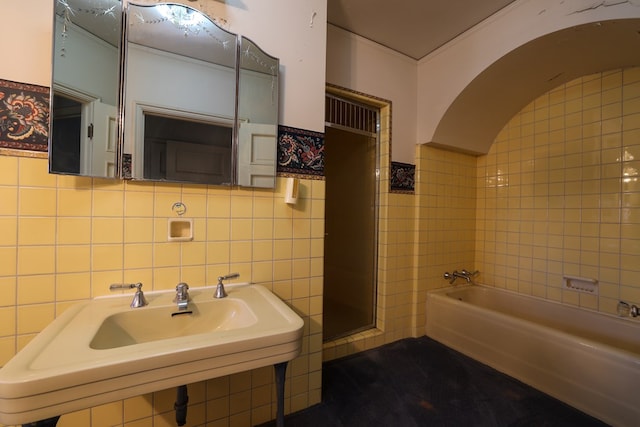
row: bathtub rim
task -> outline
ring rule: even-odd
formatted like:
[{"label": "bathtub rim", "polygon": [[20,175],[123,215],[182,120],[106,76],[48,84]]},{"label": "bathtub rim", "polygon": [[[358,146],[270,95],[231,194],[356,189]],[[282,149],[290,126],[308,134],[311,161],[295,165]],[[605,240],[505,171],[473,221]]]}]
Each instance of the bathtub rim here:
[{"label": "bathtub rim", "polygon": [[[482,313],[504,320],[514,321],[517,325],[530,327],[539,332],[550,333],[559,338],[577,340],[581,346],[588,347],[597,352],[610,355],[622,361],[640,366],[640,354],[618,347],[540,324],[533,321],[521,318],[450,297],[447,293],[456,290],[463,290],[471,288],[480,289],[484,292],[496,292],[508,294],[517,298],[533,299],[541,303],[545,303],[573,311],[586,312],[598,316],[603,316],[617,323],[623,323],[632,327],[637,327],[640,331],[640,323],[629,318],[622,317],[608,313],[564,303],[514,291],[478,283],[472,284],[454,285],[436,289],[427,292],[427,307],[430,298],[434,295],[438,298],[443,298],[449,303],[461,308],[470,305]],[[429,317],[427,312],[426,320],[428,324]],[[427,325],[425,330],[429,330]]]}]

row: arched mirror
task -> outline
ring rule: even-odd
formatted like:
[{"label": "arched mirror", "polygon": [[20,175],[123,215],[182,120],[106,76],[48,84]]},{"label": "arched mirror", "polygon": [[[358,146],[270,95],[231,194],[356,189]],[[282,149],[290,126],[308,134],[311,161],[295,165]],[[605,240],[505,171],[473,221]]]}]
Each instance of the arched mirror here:
[{"label": "arched mirror", "polygon": [[261,187],[271,188],[275,186],[276,166],[276,155],[278,112],[278,80],[279,60],[267,54],[248,38],[240,36],[239,53],[238,104],[238,142],[237,183],[242,186]]},{"label": "arched mirror", "polygon": [[122,4],[120,0],[55,0],[55,7],[51,125],[49,152],[49,172],[99,177],[117,177],[118,125],[119,119],[118,106],[120,67],[120,46],[122,30]]},{"label": "arched mirror", "polygon": [[140,5],[129,2],[126,22],[123,168],[126,178],[160,181],[191,182],[220,185],[232,185],[232,161],[236,98],[236,66],[237,36],[218,27],[204,14],[187,6],[172,4]]}]

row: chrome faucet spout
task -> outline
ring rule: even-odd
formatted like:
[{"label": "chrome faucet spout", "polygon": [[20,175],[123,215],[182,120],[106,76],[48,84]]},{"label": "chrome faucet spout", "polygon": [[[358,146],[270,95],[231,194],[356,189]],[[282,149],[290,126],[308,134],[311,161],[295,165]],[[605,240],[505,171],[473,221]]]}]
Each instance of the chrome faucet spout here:
[{"label": "chrome faucet spout", "polygon": [[459,278],[463,279],[467,281],[467,283],[470,283],[471,280],[470,277],[466,271],[466,270],[463,269],[462,272],[458,272],[456,269],[452,274],[455,282],[455,279]]},{"label": "chrome faucet spout", "polygon": [[188,309],[189,296],[188,291],[189,287],[187,283],[181,282],[176,287],[176,296],[174,300],[177,304],[178,310],[180,311],[184,311]]},{"label": "chrome faucet spout", "polygon": [[478,274],[479,272],[480,271],[476,270],[472,272],[465,270],[467,269],[462,269],[460,273],[465,276],[466,279],[467,277],[467,281],[470,282],[472,277]]}]

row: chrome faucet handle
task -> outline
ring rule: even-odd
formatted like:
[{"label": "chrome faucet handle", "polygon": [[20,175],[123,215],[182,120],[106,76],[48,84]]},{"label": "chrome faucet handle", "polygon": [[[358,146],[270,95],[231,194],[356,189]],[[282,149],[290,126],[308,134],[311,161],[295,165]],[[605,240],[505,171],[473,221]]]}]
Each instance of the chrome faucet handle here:
[{"label": "chrome faucet handle", "polygon": [[218,280],[219,282],[225,280],[234,279],[239,277],[241,275],[238,273],[230,273],[230,274],[223,276],[218,277]]},{"label": "chrome faucet handle", "polygon": [[448,272],[445,272],[443,276],[444,279],[449,280],[449,284],[453,284],[456,279],[455,273],[456,275],[457,271],[453,271],[455,272],[452,274]]},{"label": "chrome faucet handle", "polygon": [[142,288],[142,283],[138,283],[135,287],[137,288],[136,293],[135,291],[134,297],[130,305],[131,308],[137,308],[142,307],[148,305],[148,303],[141,288]]},{"label": "chrome faucet handle", "polygon": [[227,292],[225,291],[223,282],[224,280],[233,279],[238,277],[241,275],[238,273],[232,273],[227,275],[218,277],[218,282],[215,293],[214,294],[214,298],[221,299],[219,298],[224,298],[228,296]]},{"label": "chrome faucet handle", "polygon": [[142,307],[148,305],[148,303],[141,288],[143,287],[142,283],[138,282],[139,283],[125,284],[111,284],[109,288],[112,292],[114,290],[125,289],[130,289],[135,288],[137,289],[134,295],[134,297],[130,305],[131,308],[137,308]]},{"label": "chrome faucet handle", "polygon": [[640,308],[634,304],[630,304],[623,301],[619,301],[617,305],[617,312],[619,316],[624,317],[632,316],[633,318],[640,316]]},{"label": "chrome faucet handle", "polygon": [[617,305],[617,314],[622,317],[626,317],[630,315],[630,305],[627,303],[623,301],[619,301]]},{"label": "chrome faucet handle", "polygon": [[188,299],[188,291],[189,287],[187,283],[183,282],[180,282],[176,287],[176,299],[181,298],[179,299],[184,299],[186,296]]},{"label": "chrome faucet handle", "polygon": [[111,284],[109,288],[111,291],[116,290],[126,289],[130,289],[138,287],[138,284],[141,288],[142,284],[140,283],[133,283],[129,284]]}]

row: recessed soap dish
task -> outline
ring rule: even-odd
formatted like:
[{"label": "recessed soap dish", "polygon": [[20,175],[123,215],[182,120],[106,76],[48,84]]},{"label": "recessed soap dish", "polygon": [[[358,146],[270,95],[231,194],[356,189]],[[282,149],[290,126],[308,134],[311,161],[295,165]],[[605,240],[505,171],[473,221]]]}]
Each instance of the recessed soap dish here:
[{"label": "recessed soap dish", "polygon": [[564,275],[563,278],[563,283],[565,288],[571,290],[588,293],[596,295],[598,294],[598,279],[580,277]]},{"label": "recessed soap dish", "polygon": [[168,222],[168,241],[189,241],[193,240],[193,218],[170,218]]}]

